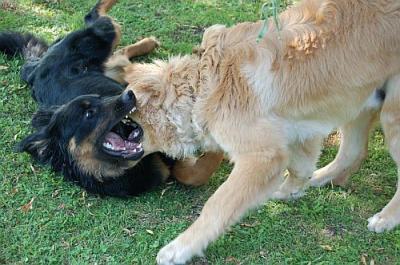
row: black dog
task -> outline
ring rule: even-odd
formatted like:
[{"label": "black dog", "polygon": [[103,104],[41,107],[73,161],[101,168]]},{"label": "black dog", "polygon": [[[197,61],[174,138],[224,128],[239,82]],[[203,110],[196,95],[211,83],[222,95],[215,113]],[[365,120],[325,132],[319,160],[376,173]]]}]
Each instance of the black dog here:
[{"label": "black dog", "polygon": [[109,17],[104,14],[116,1],[101,0],[85,18],[86,28],[71,33],[49,46],[43,41],[30,34],[7,32],[0,34],[0,51],[11,56],[22,54],[26,62],[22,68],[21,77],[31,86],[33,98],[38,102],[40,108],[31,121],[36,132],[23,139],[17,150],[29,152],[35,159],[44,164],[49,164],[56,172],[62,172],[65,178],[76,183],[92,193],[122,197],[138,194],[160,183],[168,177],[173,161],[159,154],[150,155],[142,159],[140,163],[132,167],[144,154],[140,142],[143,132],[140,126],[130,120],[127,115],[135,108],[135,98],[132,92],[123,92],[125,86],[106,76],[104,65],[111,55],[113,49],[120,37],[119,26]]}]

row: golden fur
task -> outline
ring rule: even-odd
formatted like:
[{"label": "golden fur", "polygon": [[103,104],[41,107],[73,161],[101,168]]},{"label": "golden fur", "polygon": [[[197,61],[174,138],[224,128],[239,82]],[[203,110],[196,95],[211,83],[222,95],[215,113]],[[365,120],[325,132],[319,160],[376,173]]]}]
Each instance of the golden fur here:
[{"label": "golden fur", "polygon": [[[173,57],[167,62],[157,61],[152,64],[133,64],[126,67],[126,80],[136,96],[140,105],[133,118],[141,124],[145,131],[143,146],[147,152],[161,151],[171,156],[179,158],[193,155],[197,150],[225,152],[235,164],[232,173],[206,203],[199,218],[183,233],[159,252],[157,259],[158,264],[179,264],[187,262],[192,256],[197,255],[249,209],[271,198],[287,198],[298,196],[310,183],[320,151],[321,139],[336,127],[348,124],[364,113],[379,110],[380,105],[373,95],[373,91],[400,72],[400,2],[396,0],[305,0],[280,15],[282,30],[277,32],[272,21],[265,37],[258,44],[256,40],[263,22],[239,24],[230,28],[219,25],[212,26],[205,32],[198,56]],[[388,86],[388,96],[392,99],[385,101],[382,111],[382,122],[392,155],[399,165],[400,161],[397,105],[400,86]],[[391,228],[400,222],[399,198],[370,221],[369,228],[378,232]],[[286,168],[290,173],[284,182],[282,176]],[[318,173],[310,184],[318,182]],[[361,125],[368,123],[361,117]]]}]

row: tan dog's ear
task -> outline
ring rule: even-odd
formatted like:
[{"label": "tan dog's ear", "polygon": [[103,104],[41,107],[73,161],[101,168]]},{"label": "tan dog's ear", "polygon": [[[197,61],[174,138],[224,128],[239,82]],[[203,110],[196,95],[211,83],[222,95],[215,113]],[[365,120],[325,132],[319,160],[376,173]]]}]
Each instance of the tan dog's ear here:
[{"label": "tan dog's ear", "polygon": [[202,41],[201,46],[202,49],[206,49],[213,46],[217,45],[221,45],[223,42],[220,40],[225,36],[226,28],[224,25],[217,24],[210,27],[205,30]]},{"label": "tan dog's ear", "polygon": [[165,91],[162,85],[162,67],[158,64],[162,64],[164,62],[155,61],[155,64],[142,64],[136,63],[128,65],[125,69],[125,81],[129,84],[127,89],[131,89],[134,93],[140,106],[147,104],[151,101],[152,106],[157,106],[161,105],[164,101],[165,97]]},{"label": "tan dog's ear", "polygon": [[205,29],[205,31],[203,35],[203,39],[211,39],[219,35],[226,30],[226,26],[221,24],[215,24]]}]

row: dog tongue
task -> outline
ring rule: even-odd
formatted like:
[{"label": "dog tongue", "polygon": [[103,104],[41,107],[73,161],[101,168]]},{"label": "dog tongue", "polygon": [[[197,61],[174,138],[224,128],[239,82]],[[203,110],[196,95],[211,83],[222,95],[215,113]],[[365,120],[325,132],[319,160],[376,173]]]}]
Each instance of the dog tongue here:
[{"label": "dog tongue", "polygon": [[[125,151],[130,153],[131,152],[136,152],[139,150],[136,148],[141,148],[139,143],[134,142],[129,139],[130,140],[125,140],[122,138],[117,134],[113,132],[109,132],[106,136],[105,138],[105,142],[107,142],[111,144],[114,151]],[[134,139],[133,135],[132,134],[132,138],[130,135],[130,138]],[[136,136],[137,136],[136,133],[132,133]]]},{"label": "dog tongue", "polygon": [[110,132],[106,135],[105,140],[105,141],[110,143],[113,147],[114,150],[123,150],[125,147],[125,141],[117,134],[113,132]]}]

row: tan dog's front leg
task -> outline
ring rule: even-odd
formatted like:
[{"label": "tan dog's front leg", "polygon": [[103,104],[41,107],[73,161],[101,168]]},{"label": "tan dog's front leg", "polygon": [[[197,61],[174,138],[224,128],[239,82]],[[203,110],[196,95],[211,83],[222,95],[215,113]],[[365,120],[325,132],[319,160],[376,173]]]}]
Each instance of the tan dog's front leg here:
[{"label": "tan dog's front leg", "polygon": [[188,229],[169,244],[160,250],[157,257],[157,263],[162,265],[183,264],[190,260],[194,255],[201,255],[203,250],[213,241],[221,235],[228,227],[236,222],[249,209],[256,206],[270,198],[272,194],[278,187],[281,181],[280,176],[287,163],[287,159],[286,152],[275,149],[267,152],[252,153],[244,154],[234,157],[235,165],[233,170],[229,177],[210,198],[206,203],[199,217]]},{"label": "tan dog's front leg", "polygon": [[172,176],[176,178],[180,182],[186,185],[199,186],[207,183],[212,174],[214,173],[221,163],[223,159],[223,153],[219,153],[209,152],[198,158],[191,158],[179,161],[178,160],[172,169]]}]

